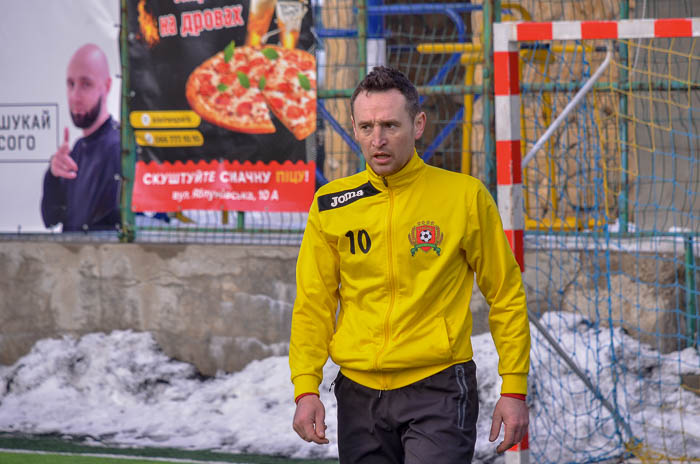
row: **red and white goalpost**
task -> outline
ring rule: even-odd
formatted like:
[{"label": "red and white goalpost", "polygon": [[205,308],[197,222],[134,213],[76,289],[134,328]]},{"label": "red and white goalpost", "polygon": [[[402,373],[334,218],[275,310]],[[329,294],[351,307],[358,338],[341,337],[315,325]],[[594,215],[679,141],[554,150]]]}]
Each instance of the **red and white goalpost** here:
[{"label": "red and white goalpost", "polygon": [[523,247],[524,221],[521,161],[519,57],[520,42],[531,41],[668,38],[677,37],[700,37],[700,18],[684,18],[680,19],[659,19],[604,21],[522,22],[494,23],[494,82],[498,204],[505,231],[522,270],[524,270],[524,251]]},{"label": "red and white goalpost", "polygon": [[[498,23],[494,25],[494,77],[498,207],[505,231],[520,267],[524,272],[524,241],[525,217],[523,187],[523,166],[521,148],[521,104],[519,58],[521,42],[536,41],[594,40],[638,39],[700,37],[700,18],[681,18],[677,19],[645,19],[610,21],[514,22]],[[523,442],[506,453],[506,464],[520,464],[530,462],[527,435]],[[592,81],[589,86],[578,92],[583,96],[593,85]]]}]

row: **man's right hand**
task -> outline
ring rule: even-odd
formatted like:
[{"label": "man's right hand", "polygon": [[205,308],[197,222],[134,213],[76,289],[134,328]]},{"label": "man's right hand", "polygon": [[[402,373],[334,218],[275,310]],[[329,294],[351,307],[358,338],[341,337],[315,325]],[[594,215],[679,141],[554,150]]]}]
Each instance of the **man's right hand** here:
[{"label": "man's right hand", "polygon": [[66,127],[64,131],[64,141],[55,154],[51,157],[50,168],[51,173],[56,177],[61,177],[69,179],[75,179],[77,176],[78,167],[74,160],[70,157],[69,134],[69,129]]},{"label": "man's right hand", "polygon": [[296,410],[293,421],[293,427],[297,434],[303,439],[308,442],[313,442],[319,444],[328,444],[329,440],[325,436],[326,425],[325,424],[325,408],[317,395],[313,394],[304,396],[298,400]]}]

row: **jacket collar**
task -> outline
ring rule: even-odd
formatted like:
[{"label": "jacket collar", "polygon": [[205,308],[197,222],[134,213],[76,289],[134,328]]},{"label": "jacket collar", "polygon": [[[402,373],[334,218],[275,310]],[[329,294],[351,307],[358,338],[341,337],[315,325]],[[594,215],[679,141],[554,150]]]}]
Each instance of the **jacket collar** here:
[{"label": "jacket collar", "polygon": [[393,189],[402,188],[412,184],[421,174],[425,168],[425,163],[418,155],[414,147],[414,153],[410,160],[400,171],[388,176],[381,176],[375,173],[367,163],[366,171],[369,179],[374,186],[380,190],[387,190],[389,187]]}]

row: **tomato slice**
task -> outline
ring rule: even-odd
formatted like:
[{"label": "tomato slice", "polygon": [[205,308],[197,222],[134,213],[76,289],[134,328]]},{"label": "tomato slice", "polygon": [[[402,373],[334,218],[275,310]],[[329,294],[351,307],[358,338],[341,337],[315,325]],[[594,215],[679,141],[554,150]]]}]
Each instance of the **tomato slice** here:
[{"label": "tomato slice", "polygon": [[280,98],[276,97],[272,97],[268,99],[268,100],[271,106],[277,109],[282,109],[284,106],[284,100]]},{"label": "tomato slice", "polygon": [[299,73],[298,69],[294,67],[289,67],[284,73],[284,77],[287,79],[296,79]]},{"label": "tomato slice", "polygon": [[305,71],[314,69],[315,65],[314,61],[310,60],[302,60],[300,63],[300,68]]},{"label": "tomato slice", "polygon": [[293,87],[291,83],[287,82],[282,82],[278,84],[277,83],[276,89],[284,93],[292,93],[293,91]]},{"label": "tomato slice", "polygon": [[212,77],[212,75],[211,74],[202,72],[197,75],[197,79],[200,83],[203,82],[210,82]]},{"label": "tomato slice", "polygon": [[224,61],[219,61],[215,66],[216,71],[220,74],[225,74],[229,72],[230,72],[230,64]]},{"label": "tomato slice", "polygon": [[216,93],[217,91],[216,87],[211,84],[210,82],[205,81],[200,83],[199,92],[202,96],[208,97]]},{"label": "tomato slice", "polygon": [[305,105],[304,104],[304,109],[308,112],[315,112],[316,110],[316,100],[314,99],[310,99],[312,100],[307,101]]},{"label": "tomato slice", "polygon": [[266,64],[267,60],[264,58],[258,57],[253,59],[247,64],[252,68],[253,68]]},{"label": "tomato slice", "polygon": [[248,90],[239,85],[235,85],[233,88],[233,94],[238,98],[244,95],[247,91]]},{"label": "tomato slice", "polygon": [[287,109],[286,113],[287,117],[291,119],[296,119],[300,117],[304,114],[303,110],[300,107],[296,106],[291,106]]},{"label": "tomato slice", "polygon": [[229,104],[232,97],[228,94],[221,94],[217,96],[215,100],[216,104],[224,106]]},{"label": "tomato slice", "polygon": [[251,113],[252,109],[252,103],[248,102],[241,102],[236,108],[236,113],[239,115],[247,115]]},{"label": "tomato slice", "polygon": [[221,77],[221,83],[222,83],[229,86],[234,83],[237,79],[237,75],[235,74],[226,74]]}]

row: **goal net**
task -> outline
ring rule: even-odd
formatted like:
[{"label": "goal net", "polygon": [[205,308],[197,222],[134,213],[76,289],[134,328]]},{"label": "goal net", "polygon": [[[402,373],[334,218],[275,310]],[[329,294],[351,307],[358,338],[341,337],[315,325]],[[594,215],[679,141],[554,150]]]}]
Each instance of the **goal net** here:
[{"label": "goal net", "polygon": [[698,257],[700,253],[700,47],[700,19],[674,19],[496,24],[494,31],[498,204],[509,239],[525,273],[531,318],[540,330],[533,331],[531,386],[533,401],[530,431],[530,450],[536,462],[595,462],[631,453],[646,462],[697,461],[700,454],[700,360],[698,356]]}]

